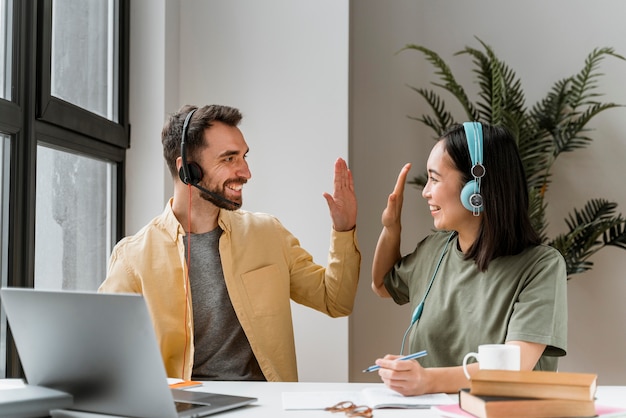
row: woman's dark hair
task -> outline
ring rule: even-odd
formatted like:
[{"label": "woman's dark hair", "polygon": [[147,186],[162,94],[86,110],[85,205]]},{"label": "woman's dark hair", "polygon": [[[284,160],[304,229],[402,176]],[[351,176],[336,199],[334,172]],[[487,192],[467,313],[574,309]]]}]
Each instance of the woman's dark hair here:
[{"label": "woman's dark hair", "polygon": [[[515,139],[507,128],[499,126],[492,126],[482,123],[483,137],[483,155],[485,174],[481,181],[480,193],[483,197],[483,208],[481,225],[477,239],[467,252],[466,259],[473,259],[481,271],[486,271],[490,262],[497,257],[518,254],[527,247],[541,244],[541,239],[532,226],[528,211],[529,207],[529,198],[526,177]],[[453,163],[463,176],[463,184],[473,179],[470,171],[472,162],[463,125],[454,125],[441,136],[445,149]]]},{"label": "woman's dark hair", "polygon": [[163,126],[161,137],[163,149],[163,154],[171,174],[174,178],[178,176],[176,168],[176,159],[181,155],[181,140],[184,121],[188,113],[195,109],[199,109],[193,115],[188,124],[185,144],[187,161],[192,162],[198,150],[210,145],[204,142],[204,135],[205,129],[210,128],[214,122],[221,122],[229,126],[237,127],[243,117],[238,109],[226,106],[216,105],[210,105],[199,108],[189,105],[185,105],[178,111],[170,116]]}]

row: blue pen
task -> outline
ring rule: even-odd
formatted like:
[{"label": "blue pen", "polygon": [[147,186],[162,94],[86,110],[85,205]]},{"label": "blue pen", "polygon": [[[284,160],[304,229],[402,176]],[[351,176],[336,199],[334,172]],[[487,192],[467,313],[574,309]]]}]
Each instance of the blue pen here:
[{"label": "blue pen", "polygon": [[[427,355],[427,351],[423,349],[423,351],[418,352],[402,357],[396,360],[410,360],[419,358],[423,357]],[[377,370],[381,367],[377,365],[373,365],[362,371],[365,372],[372,372]]]}]

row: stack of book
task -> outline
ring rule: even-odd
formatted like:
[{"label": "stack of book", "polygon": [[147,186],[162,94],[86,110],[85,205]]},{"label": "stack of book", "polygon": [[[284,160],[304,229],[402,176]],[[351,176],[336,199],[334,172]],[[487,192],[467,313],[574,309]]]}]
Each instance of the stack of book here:
[{"label": "stack of book", "polygon": [[597,375],[584,373],[549,372],[545,371],[521,371],[481,370],[473,374],[469,389],[461,390],[459,394],[459,405],[461,409],[477,417],[484,418],[514,418],[591,417],[596,416],[595,400],[594,399],[597,386]]}]

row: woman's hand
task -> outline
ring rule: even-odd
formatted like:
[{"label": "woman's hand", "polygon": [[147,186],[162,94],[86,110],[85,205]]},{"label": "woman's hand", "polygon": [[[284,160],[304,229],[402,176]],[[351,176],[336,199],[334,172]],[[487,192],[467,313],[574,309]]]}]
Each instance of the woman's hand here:
[{"label": "woman's hand", "polygon": [[378,373],[385,385],[405,396],[421,395],[429,392],[428,376],[427,369],[423,368],[416,360],[397,360],[402,356],[392,355],[386,355],[385,357],[376,361],[375,364],[380,366]]},{"label": "woman's hand", "polygon": [[399,174],[394,188],[392,192],[388,197],[387,206],[383,211],[381,220],[384,227],[389,228],[400,224],[403,202],[404,189],[408,173],[411,167],[410,162],[404,165]]},{"label": "woman's hand", "polygon": [[401,229],[401,217],[403,201],[403,196],[406,179],[412,164],[407,163],[402,168],[396,182],[394,189],[388,198],[387,205],[382,214],[381,220],[383,225],[375,250],[372,265],[372,290],[381,297],[388,298],[391,296],[384,286],[383,279],[393,266],[401,257],[400,251]]}]

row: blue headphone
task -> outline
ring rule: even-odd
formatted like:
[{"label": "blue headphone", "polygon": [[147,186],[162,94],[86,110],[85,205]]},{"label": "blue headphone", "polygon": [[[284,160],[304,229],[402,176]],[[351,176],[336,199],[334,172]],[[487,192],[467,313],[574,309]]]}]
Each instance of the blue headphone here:
[{"label": "blue headphone", "polygon": [[473,212],[474,216],[478,216],[483,210],[483,198],[480,192],[481,180],[485,173],[485,168],[483,164],[483,137],[482,124],[479,122],[463,122],[464,128],[472,164],[471,173],[474,179],[466,183],[461,191],[460,198],[463,205],[467,210]]}]

